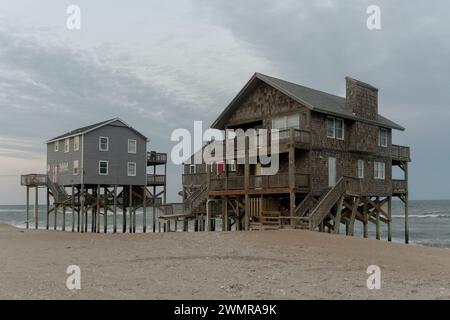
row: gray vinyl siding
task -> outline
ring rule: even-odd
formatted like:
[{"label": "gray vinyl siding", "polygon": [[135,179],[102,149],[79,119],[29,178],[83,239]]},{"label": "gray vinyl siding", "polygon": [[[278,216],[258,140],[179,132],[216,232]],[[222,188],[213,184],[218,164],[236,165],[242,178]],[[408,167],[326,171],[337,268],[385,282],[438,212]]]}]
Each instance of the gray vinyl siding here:
[{"label": "gray vinyl siding", "polygon": [[[62,171],[58,169],[57,179],[57,183],[64,186],[77,185],[81,184],[90,185],[146,185],[147,179],[146,174],[147,162],[147,140],[142,136],[119,121],[116,121],[108,125],[104,126],[80,136],[80,146],[78,151],[74,151],[74,137],[70,137],[70,152],[64,153],[64,139],[59,140],[59,152],[54,152],[55,141],[47,144],[47,167],[50,169],[48,173],[51,180],[53,178],[53,169],[56,165],[59,169],[63,163],[67,163],[68,167],[67,171]],[[99,136],[109,137],[109,151],[104,152],[99,150]],[[108,175],[104,176],[99,174],[99,160],[108,161],[109,165],[109,170]],[[136,154],[128,154],[128,139],[136,140]],[[129,162],[136,162],[136,176],[128,176],[127,168]],[[79,160],[79,174],[74,176],[73,172],[74,160]],[[82,178],[82,171],[84,168],[83,179]]]},{"label": "gray vinyl siding", "polygon": [[[84,184],[119,185],[146,185],[146,139],[129,128],[122,125],[117,125],[114,123],[103,127],[84,135]],[[99,175],[99,160],[108,161],[109,165],[108,176]],[[109,137],[109,151],[99,151],[99,137]],[[128,177],[127,169],[128,162],[136,162],[136,177]],[[128,154],[128,139],[136,140],[137,146],[136,154]]]},{"label": "gray vinyl siding", "polygon": [[[53,169],[56,165],[56,167],[61,168],[62,163],[67,163],[68,165],[67,171],[62,171],[58,168],[57,181],[58,184],[67,186],[81,184],[81,136],[80,139],[80,146],[78,151],[74,151],[74,138],[72,137],[69,144],[70,148],[68,153],[64,153],[64,139],[59,141],[59,151],[55,153],[54,148],[55,142],[47,144],[47,168],[46,170],[50,169],[50,171],[48,172],[50,179],[53,179]],[[74,161],[79,160],[79,175],[74,175],[73,173]]]}]

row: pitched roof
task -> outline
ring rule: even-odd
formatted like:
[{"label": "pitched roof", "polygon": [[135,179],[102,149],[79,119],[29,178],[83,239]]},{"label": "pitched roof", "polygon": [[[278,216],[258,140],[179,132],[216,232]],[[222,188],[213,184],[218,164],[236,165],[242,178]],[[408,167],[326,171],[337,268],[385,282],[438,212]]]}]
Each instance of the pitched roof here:
[{"label": "pitched roof", "polygon": [[403,127],[388,119],[378,114],[378,119],[374,120],[369,120],[358,117],[353,114],[345,108],[346,98],[324,92],[303,86],[280,79],[257,73],[255,74],[221,114],[213,124],[212,127],[218,129],[222,128],[226,120],[235,110],[246,97],[258,86],[262,83],[268,84],[298,102],[312,110],[318,112],[337,116],[349,119],[356,120],[394,129],[404,130]]},{"label": "pitched roof", "polygon": [[135,129],[127,124],[122,120],[119,118],[114,118],[104,121],[100,122],[83,127],[79,128],[58,136],[54,138],[47,141],[46,142],[47,144],[52,142],[71,137],[79,135],[82,135],[95,130],[112,123],[116,121],[118,121],[125,125],[127,127],[132,130],[145,139],[147,140],[149,139]]}]

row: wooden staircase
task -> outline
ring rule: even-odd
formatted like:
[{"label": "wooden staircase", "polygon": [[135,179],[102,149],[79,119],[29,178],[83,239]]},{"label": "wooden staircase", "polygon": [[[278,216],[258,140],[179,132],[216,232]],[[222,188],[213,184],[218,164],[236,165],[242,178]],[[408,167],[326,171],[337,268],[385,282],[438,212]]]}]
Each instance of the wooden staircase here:
[{"label": "wooden staircase", "polygon": [[280,211],[262,211],[261,215],[257,217],[256,217],[251,218],[253,219],[250,223],[250,230],[254,231],[273,230],[279,230],[281,227]]},{"label": "wooden staircase", "polygon": [[60,185],[51,181],[51,179],[47,179],[47,183],[49,190],[53,197],[56,204],[62,204],[67,202],[71,202],[72,197],[68,195],[65,189]]},{"label": "wooden staircase", "polygon": [[314,201],[312,196],[310,193],[299,206],[296,211],[296,218],[295,228],[299,229],[310,230],[312,231],[316,229],[328,215],[333,207],[346,192],[346,180],[343,176],[333,188],[332,188],[321,197],[319,201]]}]

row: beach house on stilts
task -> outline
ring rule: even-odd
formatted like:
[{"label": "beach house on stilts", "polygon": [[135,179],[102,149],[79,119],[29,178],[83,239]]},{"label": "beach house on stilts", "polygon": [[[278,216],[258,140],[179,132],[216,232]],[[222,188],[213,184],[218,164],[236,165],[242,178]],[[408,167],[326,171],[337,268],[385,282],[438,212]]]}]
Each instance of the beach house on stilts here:
[{"label": "beach house on stilts", "polygon": [[[21,176],[21,184],[27,187],[27,227],[29,226],[30,216],[29,194],[31,189],[35,187],[35,227],[38,228],[38,188],[47,189],[46,229],[50,229],[50,219],[53,218],[53,228],[57,229],[59,216],[63,231],[68,224],[72,231],[85,232],[108,232],[108,226],[112,226],[112,231],[135,232],[137,224],[136,217],[136,210],[142,208],[142,228],[145,233],[147,229],[146,208],[152,206],[154,219],[155,219],[155,207],[166,202],[166,172],[167,154],[147,150],[148,139],[142,134],[119,118],[115,118],[71,131],[47,141],[47,174],[30,174]],[[122,225],[118,226],[118,209],[123,210]],[[71,212],[70,218],[65,215],[68,208]],[[164,172],[158,173],[158,167],[163,167]],[[152,225],[154,230],[156,224],[154,220]],[[107,220],[110,214],[112,220]]]},{"label": "beach house on stilts", "polygon": [[[265,75],[256,73],[214,122],[212,127],[220,130],[277,129],[279,133],[279,148],[275,151],[279,157],[279,171],[274,175],[265,175],[261,172],[266,165],[258,161],[251,163],[252,153],[247,142],[241,153],[233,143],[234,156],[212,163],[185,163],[183,179],[184,216],[177,215],[175,219],[184,221],[185,226],[193,220],[195,230],[215,230],[215,220],[222,220],[222,230],[258,230],[288,228],[296,228],[337,233],[342,232],[341,225],[347,235],[353,235],[356,221],[362,223],[364,237],[368,237],[370,224],[374,225],[376,238],[381,238],[381,224],[386,223],[388,240],[392,240],[392,199],[397,196],[405,205],[405,241],[408,242],[408,164],[410,160],[410,147],[392,144],[392,130],[405,130],[402,126],[380,115],[378,111],[378,89],[366,83],[346,77],[346,97],[337,96]],[[161,218],[165,221],[171,221],[171,207],[166,205],[166,215]],[[224,154],[229,154],[227,139],[221,142]],[[401,175],[400,179],[392,179],[395,170]],[[245,160],[240,162],[238,152]]]}]

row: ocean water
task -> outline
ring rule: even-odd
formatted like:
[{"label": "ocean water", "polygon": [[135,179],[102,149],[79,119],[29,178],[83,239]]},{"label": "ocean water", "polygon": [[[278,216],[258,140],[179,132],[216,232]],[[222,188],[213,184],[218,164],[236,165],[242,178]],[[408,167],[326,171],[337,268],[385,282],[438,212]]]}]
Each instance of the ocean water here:
[{"label": "ocean water", "polygon": [[[409,219],[410,243],[421,245],[444,247],[450,248],[450,200],[413,201],[409,202]],[[9,224],[21,228],[25,228],[26,224],[26,207],[21,205],[11,206],[0,205],[0,224]],[[393,221],[392,225],[393,241],[398,242],[404,242],[404,210],[402,202],[398,201],[393,201],[392,207],[393,211]],[[45,206],[39,206],[39,228],[45,228]],[[142,210],[137,210],[137,231],[142,231]],[[152,230],[152,208],[147,208],[147,214],[148,230]],[[71,230],[72,215],[68,208],[66,215],[66,226],[67,230]],[[356,221],[355,228],[355,236],[362,236],[362,224]],[[375,238],[375,224],[369,224],[369,238]],[[381,223],[382,239],[387,239],[387,226]],[[31,206],[30,215],[30,227],[34,228],[34,210]],[[122,217],[120,209],[118,215],[118,229],[121,230],[122,222]],[[109,230],[112,230],[112,216],[110,212],[108,218]],[[58,220],[58,229],[61,229],[62,218],[60,213]],[[52,229],[54,224],[53,215],[51,215],[50,224]],[[217,229],[220,230],[220,223],[217,223]],[[103,225],[103,218],[101,218],[101,225]]]}]

